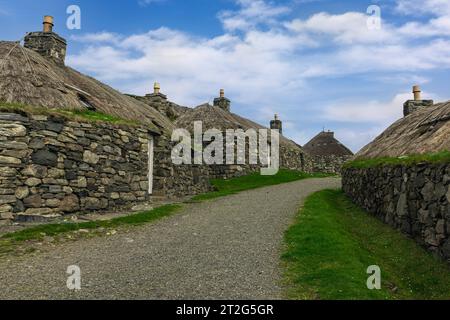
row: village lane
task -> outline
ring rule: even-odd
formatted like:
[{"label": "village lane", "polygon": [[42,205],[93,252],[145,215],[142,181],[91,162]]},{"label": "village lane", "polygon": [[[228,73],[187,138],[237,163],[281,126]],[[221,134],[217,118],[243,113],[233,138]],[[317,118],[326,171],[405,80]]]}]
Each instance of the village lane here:
[{"label": "village lane", "polygon": [[[278,299],[282,298],[280,256],[283,245],[283,236],[307,196],[322,189],[340,188],[340,178],[310,179],[242,192],[238,194],[199,203],[185,204],[179,213],[150,224],[117,233],[111,236],[88,238],[73,242],[64,243],[43,252],[0,261],[0,299]],[[68,277],[67,268],[74,265],[81,269],[81,290],[75,292],[68,289],[66,283]]]}]

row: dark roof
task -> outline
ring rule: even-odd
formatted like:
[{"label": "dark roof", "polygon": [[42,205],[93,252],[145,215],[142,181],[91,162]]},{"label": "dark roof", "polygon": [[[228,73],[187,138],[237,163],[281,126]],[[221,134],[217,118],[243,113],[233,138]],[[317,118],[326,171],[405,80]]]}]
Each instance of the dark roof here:
[{"label": "dark roof", "polygon": [[337,140],[334,136],[334,132],[322,132],[317,135],[304,146],[304,150],[308,153],[313,156],[352,156],[353,152]]},{"label": "dark roof", "polygon": [[357,158],[397,157],[409,155],[430,153],[450,150],[450,101],[444,103],[440,103],[420,109],[397,121],[387,129],[371,143],[366,146],[357,154]]},{"label": "dark roof", "polygon": [[[51,60],[45,58],[33,51],[11,42],[0,41],[0,102],[18,103],[27,105],[52,109],[86,109],[92,107],[101,112],[128,120],[138,121],[152,128],[158,127],[167,133],[171,132],[174,124],[166,117],[153,108],[143,103],[125,95],[104,84],[69,67],[57,64]],[[11,50],[10,56],[4,59]]]}]

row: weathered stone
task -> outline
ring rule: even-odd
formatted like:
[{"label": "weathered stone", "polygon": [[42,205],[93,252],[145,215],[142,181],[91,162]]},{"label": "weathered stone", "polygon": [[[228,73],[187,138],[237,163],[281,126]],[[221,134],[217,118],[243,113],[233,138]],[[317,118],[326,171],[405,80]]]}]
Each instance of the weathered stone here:
[{"label": "weathered stone", "polygon": [[13,177],[17,175],[17,170],[13,168],[7,167],[0,167],[0,177]]},{"label": "weathered stone", "polygon": [[15,203],[16,201],[16,197],[13,195],[0,195],[0,205],[7,204]]},{"label": "weathered stone", "polygon": [[84,177],[79,177],[77,181],[77,186],[80,188],[86,188],[87,186],[87,179]]},{"label": "weathered stone", "polygon": [[24,150],[28,149],[28,145],[27,144],[23,142],[13,141],[0,141],[0,149],[7,149],[20,150]]},{"label": "weathered stone", "polygon": [[29,119],[19,114],[15,113],[0,113],[0,120],[6,121],[17,122],[23,122],[27,123],[29,120]]},{"label": "weathered stone", "polygon": [[42,205],[42,199],[40,195],[33,195],[24,199],[23,202],[26,208],[40,208]]},{"label": "weathered stone", "polygon": [[84,199],[84,208],[88,210],[96,210],[101,209],[101,204],[99,199],[95,198],[94,198],[89,197]]},{"label": "weathered stone", "polygon": [[447,185],[447,190],[446,197],[448,202],[450,203],[450,184],[448,187]]},{"label": "weathered stone", "polygon": [[16,189],[15,194],[16,198],[21,200],[27,197],[30,193],[29,188],[26,186],[21,186]]},{"label": "weathered stone", "polygon": [[46,167],[38,165],[28,165],[23,171],[22,169],[22,174],[28,176],[39,178],[44,178],[47,174],[48,171]]},{"label": "weathered stone", "polygon": [[52,214],[55,212],[54,209],[48,208],[30,208],[25,210],[25,215],[34,216],[32,215],[43,216]]},{"label": "weathered stone", "polygon": [[5,205],[0,205],[0,213],[8,213],[12,211],[12,206],[8,204],[3,204]]},{"label": "weathered stone", "polygon": [[12,212],[0,212],[0,218],[2,219],[9,220],[13,220],[14,218],[14,216]]},{"label": "weathered stone", "polygon": [[90,164],[97,164],[99,161],[100,157],[96,154],[88,150],[86,150],[83,155],[83,161]]},{"label": "weathered stone", "polygon": [[0,156],[0,164],[13,165],[17,165],[21,164],[21,160],[13,157],[4,156]]},{"label": "weathered stone", "polygon": [[55,208],[59,207],[61,202],[60,200],[55,198],[56,199],[47,199],[45,203],[46,206],[51,208]]},{"label": "weathered stone", "polygon": [[49,170],[48,171],[47,177],[49,178],[53,178],[57,179],[60,178],[64,178],[65,176],[65,171],[61,169],[53,168]]},{"label": "weathered stone", "polygon": [[425,202],[428,202],[433,199],[434,195],[434,189],[435,191],[434,184],[431,182],[427,182],[423,188],[421,192]]},{"label": "weathered stone", "polygon": [[41,149],[43,150],[39,150],[34,153],[33,153],[31,157],[34,164],[42,165],[52,167],[56,167],[58,158],[56,154],[45,149]]},{"label": "weathered stone", "polygon": [[403,216],[407,214],[407,209],[408,211],[407,204],[407,198],[405,193],[402,193],[399,198],[399,200],[397,204],[397,215],[399,216]]},{"label": "weathered stone", "polygon": [[42,180],[37,178],[28,178],[25,182],[26,185],[30,187],[34,187],[37,186],[42,183]]},{"label": "weathered stone", "polygon": [[445,232],[445,220],[441,219],[437,221],[436,226],[436,233],[439,234],[444,234]]},{"label": "weathered stone", "polygon": [[15,190],[13,189],[0,188],[0,195],[13,195],[15,192]]},{"label": "weathered stone", "polygon": [[50,131],[52,131],[58,133],[62,132],[63,128],[64,128],[64,124],[59,122],[48,121],[47,123],[46,121],[46,129]]},{"label": "weathered stone", "polygon": [[64,212],[75,212],[79,210],[80,209],[79,200],[77,196],[72,194],[65,197],[60,203],[59,209]]},{"label": "weathered stone", "polygon": [[116,200],[120,198],[120,194],[116,192],[112,192],[110,196],[111,199]]},{"label": "weathered stone", "polygon": [[45,143],[43,139],[38,137],[36,137],[31,140],[29,144],[29,147],[36,150],[37,149],[41,149],[45,147]]},{"label": "weathered stone", "polygon": [[0,136],[13,137],[23,137],[25,136],[27,131],[24,125],[5,123],[0,123]]}]

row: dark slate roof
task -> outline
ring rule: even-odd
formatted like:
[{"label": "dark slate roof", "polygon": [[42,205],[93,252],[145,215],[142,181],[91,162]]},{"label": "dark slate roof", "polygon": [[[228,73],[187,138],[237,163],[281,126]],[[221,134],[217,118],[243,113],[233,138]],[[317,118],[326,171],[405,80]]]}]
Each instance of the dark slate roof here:
[{"label": "dark slate roof", "polygon": [[334,137],[334,132],[322,132],[317,135],[304,146],[304,150],[312,156],[352,156],[353,154],[351,150],[346,147],[341,143]]}]

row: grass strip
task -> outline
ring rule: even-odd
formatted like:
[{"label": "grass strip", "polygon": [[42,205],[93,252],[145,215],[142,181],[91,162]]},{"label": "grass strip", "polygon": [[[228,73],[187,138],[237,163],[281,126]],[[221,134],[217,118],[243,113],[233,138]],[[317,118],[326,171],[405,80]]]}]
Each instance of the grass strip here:
[{"label": "grass strip", "polygon": [[[430,254],[405,235],[378,220],[350,202],[341,190],[326,190],[311,195],[306,201],[304,207],[299,213],[294,224],[285,234],[286,249],[282,256],[285,272],[286,296],[291,299],[422,299],[450,299],[450,267]],[[367,268],[372,265],[381,267],[382,290],[368,290],[366,283],[368,277]]]}]

